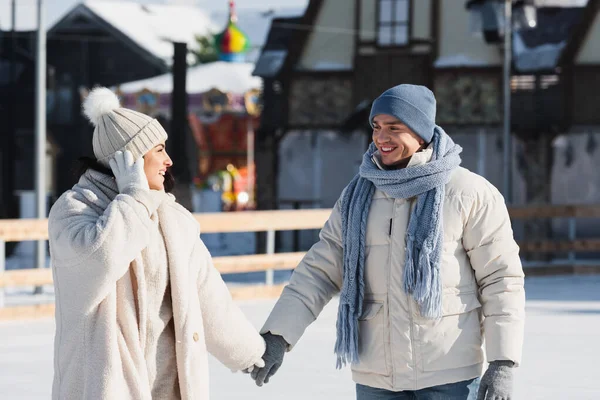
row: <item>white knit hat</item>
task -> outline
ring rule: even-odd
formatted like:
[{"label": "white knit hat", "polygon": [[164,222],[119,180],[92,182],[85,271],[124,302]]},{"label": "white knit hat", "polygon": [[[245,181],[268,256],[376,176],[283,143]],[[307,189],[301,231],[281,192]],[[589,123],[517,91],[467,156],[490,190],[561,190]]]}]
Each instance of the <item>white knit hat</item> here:
[{"label": "white knit hat", "polygon": [[97,87],[92,90],[83,103],[83,112],[95,127],[93,135],[93,149],[96,159],[103,165],[108,166],[110,157],[117,151],[131,151],[136,161],[154,147],[168,138],[167,133],[156,119],[135,111],[121,107],[117,96],[110,89],[103,87]]}]

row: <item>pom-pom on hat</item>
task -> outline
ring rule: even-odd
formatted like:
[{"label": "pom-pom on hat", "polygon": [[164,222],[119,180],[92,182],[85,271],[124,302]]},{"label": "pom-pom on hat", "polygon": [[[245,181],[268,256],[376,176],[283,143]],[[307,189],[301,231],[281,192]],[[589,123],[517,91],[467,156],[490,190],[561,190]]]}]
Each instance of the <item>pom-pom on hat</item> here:
[{"label": "pom-pom on hat", "polygon": [[109,166],[109,160],[115,152],[129,150],[136,160],[145,155],[148,151],[168,138],[167,133],[157,120],[146,115],[120,106],[118,97],[110,89],[103,87],[97,87],[91,91],[83,103],[83,111],[85,115],[95,127],[93,135],[93,149],[95,157],[102,165]]}]

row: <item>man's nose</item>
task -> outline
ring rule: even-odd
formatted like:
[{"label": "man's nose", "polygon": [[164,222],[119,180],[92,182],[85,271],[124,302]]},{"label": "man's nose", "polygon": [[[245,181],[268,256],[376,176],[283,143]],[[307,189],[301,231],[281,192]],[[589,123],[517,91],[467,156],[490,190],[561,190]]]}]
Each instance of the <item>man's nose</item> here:
[{"label": "man's nose", "polygon": [[382,130],[381,131],[375,134],[375,141],[378,143],[383,143],[388,142],[390,138],[389,135]]}]

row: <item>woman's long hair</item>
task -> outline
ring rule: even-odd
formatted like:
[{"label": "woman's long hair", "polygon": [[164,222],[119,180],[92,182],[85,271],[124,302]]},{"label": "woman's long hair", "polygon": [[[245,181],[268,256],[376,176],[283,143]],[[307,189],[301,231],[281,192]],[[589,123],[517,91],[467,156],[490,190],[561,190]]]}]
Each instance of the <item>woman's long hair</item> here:
[{"label": "woman's long hair", "polygon": [[[114,178],[114,175],[111,169],[104,166],[97,161],[97,159],[90,157],[81,157],[77,160],[76,175],[78,179],[89,169],[91,169],[104,174],[110,176]],[[164,186],[165,192],[169,193],[173,190],[175,185],[175,181],[173,176],[169,169],[165,172],[164,181]]]}]

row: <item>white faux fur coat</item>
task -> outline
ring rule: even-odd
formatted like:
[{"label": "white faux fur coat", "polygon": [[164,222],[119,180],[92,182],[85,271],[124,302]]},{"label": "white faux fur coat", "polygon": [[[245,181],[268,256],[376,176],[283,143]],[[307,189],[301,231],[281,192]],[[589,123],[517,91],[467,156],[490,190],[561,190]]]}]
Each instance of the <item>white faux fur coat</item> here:
[{"label": "white faux fur coat", "polygon": [[212,264],[210,254],[199,237],[200,227],[191,214],[174,200],[173,196],[157,191],[135,191],[119,194],[112,178],[90,169],[72,189],[63,194],[51,209],[49,221],[50,247],[56,297],[56,324],[53,399],[151,399],[151,390],[148,380],[143,352],[146,300],[141,255],[143,248],[151,246],[149,231],[155,222],[149,217],[156,212],[165,243],[169,265],[176,343],[177,370],[182,399],[209,399],[207,351],[232,370],[245,369],[259,361],[265,349],[264,341],[234,303],[224,282]]}]

